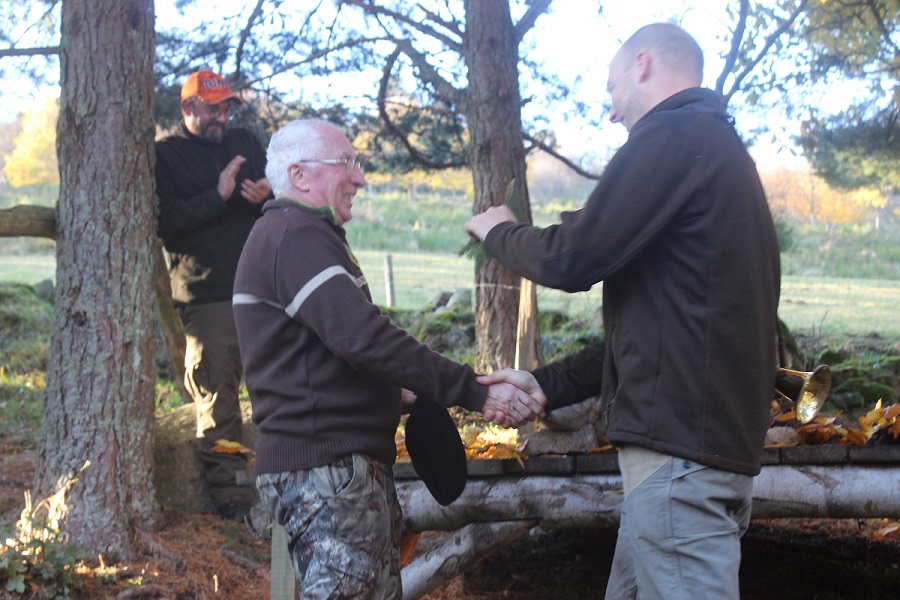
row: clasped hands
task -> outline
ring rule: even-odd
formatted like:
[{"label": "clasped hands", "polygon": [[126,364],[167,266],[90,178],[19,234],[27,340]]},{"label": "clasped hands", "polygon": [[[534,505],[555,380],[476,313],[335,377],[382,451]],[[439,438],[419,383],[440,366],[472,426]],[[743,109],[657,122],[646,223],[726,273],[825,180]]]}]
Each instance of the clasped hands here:
[{"label": "clasped hands", "polygon": [[[487,375],[477,376],[477,382],[489,388],[480,417],[484,420],[508,428],[517,428],[537,418],[544,418],[547,399],[533,375],[529,372],[506,368]],[[403,413],[409,413],[417,399],[416,393],[402,387],[401,400]]]},{"label": "clasped hands", "polygon": [[517,428],[537,418],[544,418],[547,399],[539,384],[530,372],[506,368],[477,378],[477,382],[488,387],[488,392],[481,415],[484,420],[505,427]]}]

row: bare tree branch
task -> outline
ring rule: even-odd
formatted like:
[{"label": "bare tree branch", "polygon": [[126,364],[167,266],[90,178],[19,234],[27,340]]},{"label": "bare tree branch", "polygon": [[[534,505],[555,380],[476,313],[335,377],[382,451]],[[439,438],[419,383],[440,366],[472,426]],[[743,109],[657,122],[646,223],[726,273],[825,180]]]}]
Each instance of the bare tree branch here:
[{"label": "bare tree branch", "polygon": [[420,4],[417,5],[419,9],[423,11],[429,19],[462,38],[464,34],[457,21],[449,21],[442,18],[434,12],[429,10]]},{"label": "bare tree branch", "polygon": [[418,151],[412,144],[401,129],[392,122],[386,108],[386,98],[390,80],[390,75],[394,65],[401,52],[399,46],[387,58],[380,84],[377,101],[379,115],[388,130],[404,147],[414,161],[428,168],[439,169],[453,168],[465,166],[465,161],[456,161],[448,163],[441,163],[433,161]]},{"label": "bare tree branch", "polygon": [[22,56],[43,56],[57,55],[59,52],[59,46],[53,46],[51,47],[40,47],[20,49],[16,48],[0,49],[0,58]]},{"label": "bare tree branch", "polygon": [[419,71],[420,76],[422,80],[432,85],[439,96],[441,96],[454,103],[457,107],[460,113],[464,113],[466,109],[465,102],[465,95],[462,93],[439,74],[435,68],[428,62],[427,57],[414,48],[411,42],[405,39],[396,39],[395,42],[400,50],[409,57],[413,64]]},{"label": "bare tree branch", "polygon": [[313,62],[328,55],[333,52],[344,49],[359,46],[368,43],[378,41],[396,41],[392,38],[378,37],[372,38],[359,38],[350,40],[337,45],[333,47],[327,48],[311,53],[302,60],[292,62],[283,65],[271,71],[272,72],[264,77],[245,82],[247,87],[291,70],[305,64]]},{"label": "bare tree branch", "polygon": [[235,52],[235,61],[236,65],[235,72],[239,76],[242,68],[242,60],[244,51],[244,47],[252,31],[254,24],[262,14],[262,8],[267,0],[257,0],[257,3],[247,21],[247,23],[243,30],[240,32],[239,39]]},{"label": "bare tree branch", "polygon": [[[729,91],[726,94],[723,89],[721,92],[726,106],[733,95],[741,89],[741,85],[743,81],[756,67],[768,53],[777,40],[793,25],[802,13],[806,10],[807,0],[802,0],[795,8],[793,12],[786,18],[772,34],[766,38],[764,46],[757,54],[739,73],[735,75],[735,79]],[[719,77],[724,89],[724,77],[728,74],[723,72],[723,76]],[[742,0],[742,9],[743,3],[747,0]]]},{"label": "bare tree branch", "polygon": [[[359,7],[368,13],[387,16],[399,22],[401,22],[426,35],[433,37],[447,45],[449,48],[461,54],[463,50],[461,42],[439,32],[434,28],[422,23],[418,22],[406,15],[379,5],[371,0],[343,0],[343,3]],[[451,29],[454,33],[458,32],[458,28],[455,27]],[[443,21],[439,19],[436,23],[443,25]],[[426,13],[426,17],[430,13]]]},{"label": "bare tree branch", "polygon": [[722,71],[717,80],[715,86],[715,91],[722,95],[724,90],[725,80],[732,70],[736,62],[746,29],[746,23],[749,12],[749,0],[740,0],[739,16],[735,30],[732,36],[730,49],[725,61]]},{"label": "bare tree branch", "polygon": [[584,177],[594,180],[599,180],[601,175],[587,172],[570,159],[558,153],[555,149],[527,133],[523,132],[523,138],[532,144],[533,147],[536,147],[555,158],[576,173]]},{"label": "bare tree branch", "polygon": [[553,0],[536,0],[530,4],[526,12],[520,20],[514,25],[513,32],[513,38],[517,46],[520,43],[525,33],[533,27],[535,22],[538,17],[546,12]]},{"label": "bare tree branch", "polygon": [[879,26],[880,37],[882,37],[887,45],[894,50],[895,53],[900,53],[900,49],[893,41],[890,36],[890,32],[885,23],[883,16],[879,13],[877,4],[872,0],[867,0],[866,5],[869,9],[873,18]]}]

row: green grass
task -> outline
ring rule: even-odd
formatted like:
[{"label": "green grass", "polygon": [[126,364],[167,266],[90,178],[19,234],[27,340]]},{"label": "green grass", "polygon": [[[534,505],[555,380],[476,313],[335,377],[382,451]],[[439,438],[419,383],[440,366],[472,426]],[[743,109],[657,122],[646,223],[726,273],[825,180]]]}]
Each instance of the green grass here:
[{"label": "green grass", "polygon": [[0,282],[16,282],[34,284],[47,279],[55,282],[56,276],[55,272],[56,260],[54,255],[35,255],[5,256],[0,263]]},{"label": "green grass", "polygon": [[[864,335],[874,332],[887,339],[900,340],[900,280],[832,278],[802,275],[783,276],[780,316],[793,331],[813,334],[829,338]],[[386,301],[385,258],[390,253],[394,275],[395,308],[416,309],[423,307],[434,293],[472,287],[475,270],[471,261],[449,253],[441,254],[411,251],[354,250],[370,283],[374,303],[384,306]],[[595,314],[600,305],[601,290],[599,285],[588,292],[573,294],[542,288],[537,291],[540,310],[554,309],[573,316],[589,317]],[[55,279],[54,257],[50,256],[12,256],[5,258],[0,266],[0,281],[16,281],[33,284],[44,279]]]},{"label": "green grass", "polygon": [[826,338],[860,336],[875,333],[883,337],[896,340],[900,339],[900,281],[876,279],[845,279],[804,276],[785,276],[783,280],[779,314],[793,331],[811,332]]}]

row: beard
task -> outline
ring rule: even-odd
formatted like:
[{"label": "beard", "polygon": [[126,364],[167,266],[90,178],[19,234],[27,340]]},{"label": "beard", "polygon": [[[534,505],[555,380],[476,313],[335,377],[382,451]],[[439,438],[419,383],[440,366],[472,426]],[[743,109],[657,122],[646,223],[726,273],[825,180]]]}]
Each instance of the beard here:
[{"label": "beard", "polygon": [[219,124],[215,123],[209,123],[204,128],[202,132],[202,137],[207,140],[217,143],[221,142],[224,134],[225,128]]}]

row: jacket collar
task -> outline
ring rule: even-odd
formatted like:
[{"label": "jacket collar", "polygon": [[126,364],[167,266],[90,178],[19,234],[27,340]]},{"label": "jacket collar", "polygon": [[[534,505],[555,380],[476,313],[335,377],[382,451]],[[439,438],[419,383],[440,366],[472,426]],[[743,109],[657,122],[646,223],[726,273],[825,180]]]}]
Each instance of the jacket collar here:
[{"label": "jacket collar", "polygon": [[263,208],[264,211],[280,206],[289,205],[296,207],[308,213],[319,217],[327,221],[333,226],[338,227],[335,211],[333,206],[329,205],[321,207],[313,206],[305,202],[282,196],[271,200],[267,201]]}]

